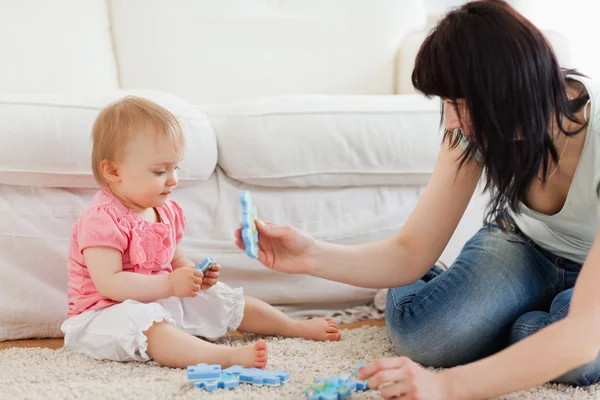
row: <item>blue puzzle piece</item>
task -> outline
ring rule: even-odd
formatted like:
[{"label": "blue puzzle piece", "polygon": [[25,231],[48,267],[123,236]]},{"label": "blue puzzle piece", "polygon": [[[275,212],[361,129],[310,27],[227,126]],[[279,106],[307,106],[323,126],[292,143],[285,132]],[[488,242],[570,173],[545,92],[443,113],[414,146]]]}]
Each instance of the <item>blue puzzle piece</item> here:
[{"label": "blue puzzle piece", "polygon": [[188,366],[187,370],[187,374],[188,380],[209,380],[220,379],[221,375],[221,365],[211,365],[202,363],[192,366]]},{"label": "blue puzzle piece", "polygon": [[272,371],[255,368],[246,368],[239,366],[231,366],[223,371],[227,373],[239,376],[240,383],[247,383],[259,386],[263,385],[270,386],[278,386],[290,380],[290,374],[284,371]]},{"label": "blue puzzle piece", "polygon": [[245,245],[246,253],[250,258],[255,259],[258,257],[258,231],[256,226],[257,212],[256,207],[254,207],[249,191],[245,191],[240,196],[240,200],[242,207],[242,235],[241,235]]},{"label": "blue puzzle piece", "polygon": [[290,380],[290,374],[283,371],[267,371],[255,368],[246,368],[239,366],[235,366],[222,370],[220,365],[199,364],[194,366],[189,366],[187,370],[188,380],[193,381],[195,387],[211,392],[220,388],[229,389],[235,388],[241,383],[246,383],[255,385],[278,386]]},{"label": "blue puzzle piece", "polygon": [[368,381],[366,380],[358,380],[358,376],[360,367],[368,365],[368,363],[364,362],[358,362],[357,365],[356,369],[352,374],[353,377],[356,381],[357,386],[357,390],[363,390],[363,391],[368,389]]},{"label": "blue puzzle piece", "polygon": [[363,391],[368,389],[367,381],[362,381],[357,379],[359,367],[367,364],[365,363],[358,363],[355,371],[351,374],[343,374],[338,376],[330,377],[326,379],[322,378],[316,378],[313,384],[305,391],[305,395],[308,400],[337,400],[349,398],[353,392],[359,390]]},{"label": "blue puzzle piece", "polygon": [[210,380],[203,380],[195,381],[194,384],[195,388],[203,389],[209,392],[216,390],[220,388],[225,389],[233,389],[239,386],[239,377],[237,376],[225,373],[221,373],[220,379]]},{"label": "blue puzzle piece", "polygon": [[194,268],[200,269],[203,273],[205,273],[213,267],[216,263],[212,258],[208,257],[201,261],[203,262]]}]

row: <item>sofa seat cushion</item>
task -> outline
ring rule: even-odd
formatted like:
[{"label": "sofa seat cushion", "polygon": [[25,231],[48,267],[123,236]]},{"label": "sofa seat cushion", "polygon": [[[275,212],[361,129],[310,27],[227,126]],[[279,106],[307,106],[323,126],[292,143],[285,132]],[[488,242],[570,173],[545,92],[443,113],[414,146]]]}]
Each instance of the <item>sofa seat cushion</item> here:
[{"label": "sofa seat cushion", "polygon": [[205,116],[194,106],[175,96],[156,91],[142,90],[138,91],[114,91],[86,96],[60,95],[0,95],[0,122],[3,132],[0,136],[0,183],[4,184],[40,187],[93,188],[97,187],[91,171],[91,128],[100,109],[109,103],[129,94],[146,97],[160,104],[175,114],[182,123],[187,133],[187,153],[181,167],[180,180],[182,184],[190,181],[205,180],[213,173],[217,159],[217,148],[214,133]]},{"label": "sofa seat cushion", "polygon": [[302,187],[317,186],[334,187],[376,185],[419,185],[427,183],[433,169],[441,138],[440,127],[440,105],[438,100],[428,99],[420,95],[392,96],[357,96],[299,95],[297,96],[270,97],[199,108],[205,111],[216,133],[219,149],[218,164],[230,177],[249,184],[276,187]]}]

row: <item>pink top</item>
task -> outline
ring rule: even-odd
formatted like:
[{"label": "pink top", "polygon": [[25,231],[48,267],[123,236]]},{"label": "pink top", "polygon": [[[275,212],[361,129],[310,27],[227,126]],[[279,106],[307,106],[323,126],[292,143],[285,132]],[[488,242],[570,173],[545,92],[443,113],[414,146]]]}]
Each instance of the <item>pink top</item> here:
[{"label": "pink top", "polygon": [[115,248],[122,253],[122,267],[124,271],[146,274],[167,274],[172,272],[171,262],[177,245],[181,240],[185,227],[185,222],[182,210],[176,202],[169,200],[156,209],[161,222],[154,223],[144,220],[141,216],[126,207],[106,188],[96,194],[89,209],[84,212],[74,225],[70,243],[68,267],[68,285],[69,317],[77,315],[85,311],[101,309],[118,303],[101,295],[96,288],[87,269],[83,255],[84,248],[100,246]]}]

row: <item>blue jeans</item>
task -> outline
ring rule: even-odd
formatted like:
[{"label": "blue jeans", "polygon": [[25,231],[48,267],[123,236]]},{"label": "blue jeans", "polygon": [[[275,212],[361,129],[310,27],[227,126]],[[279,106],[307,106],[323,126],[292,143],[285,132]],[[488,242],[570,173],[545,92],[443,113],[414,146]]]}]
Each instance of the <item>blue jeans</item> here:
[{"label": "blue jeans", "polygon": [[[386,316],[387,325],[398,353],[426,366],[447,368],[471,362],[490,355],[532,334],[567,315],[574,284],[581,268],[580,264],[559,257],[541,248],[519,230],[509,216],[504,213],[494,223],[485,226],[467,242],[452,266],[445,273],[434,267],[420,280],[411,285],[390,289],[388,293]],[[582,386],[590,385],[600,380],[600,357],[593,362],[575,369],[558,378],[554,382]],[[504,233],[497,224],[501,224],[507,229]]]}]

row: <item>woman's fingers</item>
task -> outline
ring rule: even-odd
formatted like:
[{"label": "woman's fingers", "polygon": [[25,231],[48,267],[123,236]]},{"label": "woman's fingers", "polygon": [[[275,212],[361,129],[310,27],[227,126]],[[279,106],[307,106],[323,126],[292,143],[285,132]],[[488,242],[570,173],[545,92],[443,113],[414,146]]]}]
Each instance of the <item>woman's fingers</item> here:
[{"label": "woman's fingers", "polygon": [[412,378],[408,372],[409,364],[405,364],[397,368],[387,369],[381,370],[372,375],[368,382],[370,388],[375,389],[379,389],[385,385],[400,383],[404,383],[411,380]]},{"label": "woman's fingers", "polygon": [[404,382],[400,383],[392,384],[382,387],[379,391],[381,396],[385,399],[392,399],[407,398],[403,396],[405,396],[414,393],[416,389],[413,382]]},{"label": "woman's fingers", "polygon": [[388,358],[382,358],[375,361],[367,365],[360,368],[360,372],[359,379],[363,380],[368,379],[373,375],[378,372],[382,370],[393,369],[399,368],[410,360],[405,357],[392,357]]}]

